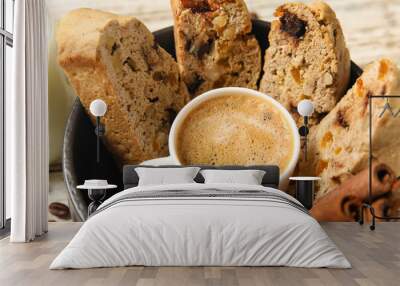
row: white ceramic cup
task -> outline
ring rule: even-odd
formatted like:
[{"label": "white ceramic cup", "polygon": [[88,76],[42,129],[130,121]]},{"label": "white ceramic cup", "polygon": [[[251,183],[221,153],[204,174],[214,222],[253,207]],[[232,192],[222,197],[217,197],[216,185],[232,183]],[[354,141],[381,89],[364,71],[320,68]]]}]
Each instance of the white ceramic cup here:
[{"label": "white ceramic cup", "polygon": [[177,115],[172,125],[169,136],[169,146],[170,158],[161,158],[167,163],[180,165],[181,163],[177,155],[176,144],[175,144],[178,129],[188,114],[200,104],[208,100],[218,97],[227,95],[238,94],[262,98],[270,103],[278,109],[287,121],[291,130],[294,142],[294,148],[292,157],[286,168],[284,170],[280,170],[280,189],[285,190],[289,182],[289,178],[292,174],[298,161],[300,152],[300,138],[296,124],[294,120],[290,114],[281,104],[271,97],[263,93],[251,89],[235,87],[226,87],[208,91],[190,101]]}]

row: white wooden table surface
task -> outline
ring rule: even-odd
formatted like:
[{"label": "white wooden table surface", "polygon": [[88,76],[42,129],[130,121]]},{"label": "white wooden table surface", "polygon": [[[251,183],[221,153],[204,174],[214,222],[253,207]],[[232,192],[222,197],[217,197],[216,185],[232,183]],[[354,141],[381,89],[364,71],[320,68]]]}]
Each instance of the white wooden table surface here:
[{"label": "white wooden table surface", "polygon": [[[400,0],[326,0],[336,12],[338,17],[342,24],[347,42],[353,61],[362,66],[380,57],[388,57],[394,59],[400,66]],[[47,0],[50,18],[55,21],[66,12],[72,9],[82,7],[89,7],[101,9],[122,14],[127,14],[134,15],[146,24],[150,30],[154,31],[172,24],[172,20],[170,8],[169,0],[72,0],[65,1],[52,0]],[[246,2],[250,11],[257,13],[261,19],[269,20],[273,18],[272,14],[275,8],[286,1],[279,0],[247,0]]]}]

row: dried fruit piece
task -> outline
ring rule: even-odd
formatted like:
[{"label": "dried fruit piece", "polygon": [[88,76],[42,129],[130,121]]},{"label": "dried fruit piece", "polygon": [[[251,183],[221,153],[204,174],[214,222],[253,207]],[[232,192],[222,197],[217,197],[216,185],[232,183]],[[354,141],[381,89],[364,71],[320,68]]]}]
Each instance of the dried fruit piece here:
[{"label": "dried fruit piece", "polygon": [[192,41],[193,43],[192,39],[190,39],[186,38],[185,41],[185,47],[184,45],[185,51],[189,51],[188,52],[191,50],[192,46]]},{"label": "dried fruit piece", "polygon": [[123,63],[123,65],[127,65],[133,72],[138,71],[138,69],[135,63],[132,58],[128,57]]},{"label": "dried fruit piece", "polygon": [[341,180],[339,176],[335,176],[331,177],[331,179],[334,183],[339,184],[341,184]]},{"label": "dried fruit piece", "polygon": [[292,77],[297,84],[301,84],[302,83],[302,79],[300,74],[300,70],[298,68],[294,67],[292,67],[291,72]]},{"label": "dried fruit piece", "polygon": [[212,39],[208,39],[207,42],[204,43],[200,45],[198,49],[196,54],[198,58],[202,59],[204,55],[209,53],[211,49],[213,41]]},{"label": "dried fruit piece", "polygon": [[190,39],[186,41],[185,48],[185,50],[197,57],[197,58],[202,59],[203,56],[211,51],[212,46],[214,42],[213,38],[209,38],[211,37],[205,33],[200,33],[202,34],[198,35],[194,41],[190,40]]},{"label": "dried fruit piece", "polygon": [[213,87],[214,88],[219,88],[224,86],[226,81],[226,77],[222,76],[218,79],[218,80],[214,82]]},{"label": "dried fruit piece", "polygon": [[337,113],[337,117],[336,120],[338,125],[344,128],[348,128],[349,127],[349,123],[348,123],[346,118],[345,116],[345,112],[343,110],[339,110]]},{"label": "dried fruit piece", "polygon": [[349,146],[348,146],[345,148],[346,152],[351,153],[353,151],[353,147]]},{"label": "dried fruit piece", "polygon": [[159,101],[159,97],[155,97],[153,98],[148,98],[149,102],[151,103],[155,103]]},{"label": "dried fruit piece", "polygon": [[386,95],[387,91],[387,87],[385,83],[382,87],[380,94],[381,95]]},{"label": "dried fruit piece", "polygon": [[169,83],[174,85],[178,83],[179,79],[179,78],[175,73],[171,72],[167,75],[166,81],[167,79],[167,83],[168,81]]},{"label": "dried fruit piece", "polygon": [[307,23],[299,18],[297,17],[298,16],[287,11],[284,11],[282,16],[280,18],[281,26],[281,30],[287,33],[291,36],[298,39],[305,35]]},{"label": "dried fruit piece", "polygon": [[320,160],[317,164],[316,171],[316,175],[319,176],[328,166],[328,162],[324,160]]},{"label": "dried fruit piece", "polygon": [[362,97],[364,96],[364,84],[362,79],[360,77],[358,80],[357,78],[356,85],[356,92],[357,96]]},{"label": "dried fruit piece", "polygon": [[114,54],[116,51],[120,46],[116,43],[115,42],[111,48],[111,55],[115,55]]},{"label": "dried fruit piece", "polygon": [[322,148],[325,148],[330,146],[333,141],[333,136],[331,132],[329,130],[323,137],[320,144]]},{"label": "dried fruit piece", "polygon": [[187,87],[190,93],[193,94],[197,91],[201,84],[205,81],[200,75],[196,74],[195,74],[192,81],[189,83]]},{"label": "dried fruit piece", "polygon": [[388,66],[388,62],[387,64],[386,60],[381,60],[380,63],[379,70],[378,79],[381,80],[385,77],[388,71],[389,67]]},{"label": "dried fruit piece", "polygon": [[311,98],[311,96],[309,95],[304,95],[304,94],[300,96],[300,100],[306,99],[310,100]]},{"label": "dried fruit piece", "polygon": [[203,13],[212,11],[212,10],[207,0],[181,0],[181,2],[184,8],[191,9],[192,12],[195,13]]},{"label": "dried fruit piece", "polygon": [[164,71],[156,71],[155,73],[154,71],[153,78],[156,81],[162,81],[166,79],[167,75]]},{"label": "dried fruit piece", "polygon": [[334,152],[335,152],[336,155],[339,155],[342,151],[342,147],[337,147]]}]

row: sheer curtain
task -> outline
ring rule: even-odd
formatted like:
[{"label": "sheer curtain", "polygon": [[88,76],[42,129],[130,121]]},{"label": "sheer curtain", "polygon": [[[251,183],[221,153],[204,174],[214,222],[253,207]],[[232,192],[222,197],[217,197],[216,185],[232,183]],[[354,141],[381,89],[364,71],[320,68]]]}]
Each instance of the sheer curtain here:
[{"label": "sheer curtain", "polygon": [[47,47],[46,16],[45,0],[20,0],[15,2],[15,17],[14,50],[13,93],[6,98],[6,187],[10,189],[12,194],[11,227],[11,233],[10,242],[28,242],[47,231],[47,216],[48,186],[49,182],[48,173],[48,123],[47,90],[48,86],[47,77]]}]

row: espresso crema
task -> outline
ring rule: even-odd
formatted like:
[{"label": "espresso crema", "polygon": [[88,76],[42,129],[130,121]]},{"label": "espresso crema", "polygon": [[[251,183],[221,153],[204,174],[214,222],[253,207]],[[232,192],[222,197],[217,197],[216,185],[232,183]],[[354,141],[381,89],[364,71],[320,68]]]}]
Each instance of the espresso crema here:
[{"label": "espresso crema", "polygon": [[288,167],[294,151],[294,135],[289,123],[282,111],[267,99],[243,94],[231,94],[208,99],[189,112],[178,128],[175,140],[178,159],[183,164],[237,165],[248,165],[267,164],[278,165],[282,173]]}]

